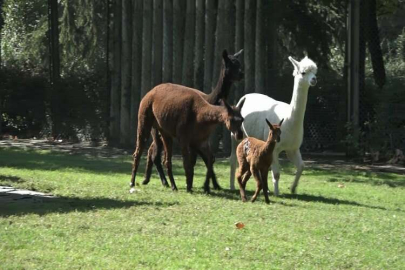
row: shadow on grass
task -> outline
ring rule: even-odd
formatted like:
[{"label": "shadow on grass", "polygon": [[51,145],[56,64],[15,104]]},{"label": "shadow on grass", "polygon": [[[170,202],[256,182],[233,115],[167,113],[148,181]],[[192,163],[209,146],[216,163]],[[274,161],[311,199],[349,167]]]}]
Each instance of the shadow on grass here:
[{"label": "shadow on grass", "polygon": [[307,194],[283,194],[278,197],[282,198],[291,199],[295,199],[300,201],[311,202],[318,202],[327,204],[338,205],[347,205],[363,207],[374,209],[387,210],[386,208],[377,206],[372,206],[358,203],[354,201],[344,200],[339,199],[335,198],[330,198],[322,196],[311,195]]},{"label": "shadow on grass", "polygon": [[[73,155],[68,153],[54,152],[41,153],[34,150],[24,150],[11,148],[5,149],[0,149],[0,164],[5,167],[33,170],[42,170],[55,171],[68,168],[89,171],[99,174],[112,173],[119,173],[131,175],[132,163],[132,156],[129,154],[127,159],[124,155],[120,159],[114,158],[88,157],[81,155]],[[173,174],[176,176],[185,176],[184,170],[181,163],[173,162]],[[144,177],[145,162],[142,158],[137,175],[137,181],[142,181]],[[201,171],[199,165],[201,162],[196,165],[195,176],[198,177],[205,177],[205,169]],[[154,167],[152,174],[157,176],[158,175]]]},{"label": "shadow on grass", "polygon": [[104,209],[113,209],[146,206],[159,207],[170,207],[179,203],[150,202],[146,201],[129,201],[106,198],[89,198],[67,197],[56,197],[52,198],[32,196],[23,196],[16,194],[12,194],[7,203],[0,202],[0,217],[6,217],[12,215],[23,215],[32,214],[45,215],[53,213],[86,212],[94,211]]}]

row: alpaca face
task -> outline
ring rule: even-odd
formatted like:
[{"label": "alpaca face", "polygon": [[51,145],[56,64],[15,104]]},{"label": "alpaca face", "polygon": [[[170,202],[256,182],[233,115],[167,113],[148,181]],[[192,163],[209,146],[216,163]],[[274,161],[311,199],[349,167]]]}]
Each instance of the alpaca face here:
[{"label": "alpaca face", "polygon": [[300,81],[308,83],[311,86],[315,86],[317,82],[316,74],[317,72],[317,67],[315,63],[310,59],[307,56],[300,61],[302,62],[299,62],[290,56],[289,59],[293,65],[294,69],[293,76],[297,77]]},{"label": "alpaca face", "polygon": [[243,79],[244,75],[243,69],[241,64],[238,58],[240,54],[241,54],[243,50],[241,50],[233,55],[228,55],[226,51],[227,50],[224,50],[223,55],[223,57],[225,65],[225,74],[230,81],[233,82],[239,81]]},{"label": "alpaca face", "polygon": [[240,130],[242,124],[244,119],[241,114],[241,109],[243,106],[243,102],[237,106],[229,106],[226,102],[222,101],[220,102],[226,107],[227,111],[227,116],[225,120],[225,124],[228,130],[231,131],[233,137],[235,135],[234,134]]}]

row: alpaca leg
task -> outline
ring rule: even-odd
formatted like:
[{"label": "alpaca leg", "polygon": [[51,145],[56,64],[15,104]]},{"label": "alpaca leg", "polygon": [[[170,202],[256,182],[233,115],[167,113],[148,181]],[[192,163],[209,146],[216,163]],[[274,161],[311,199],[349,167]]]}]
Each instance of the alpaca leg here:
[{"label": "alpaca leg", "polygon": [[153,141],[156,147],[156,151],[154,153],[153,158],[153,162],[155,165],[162,183],[162,185],[168,187],[168,185],[164,172],[161,159],[161,154],[163,150],[163,144],[162,139],[159,135],[159,133],[156,129],[152,129],[152,131]]},{"label": "alpaca leg", "polygon": [[270,203],[269,197],[268,180],[268,168],[265,168],[261,170],[261,176],[263,187],[263,192],[265,199],[266,203]]},{"label": "alpaca leg", "polygon": [[303,162],[301,154],[299,150],[294,150],[296,151],[287,152],[287,156],[290,161],[294,164],[297,170],[294,181],[290,188],[292,194],[294,194],[296,193],[296,189],[298,185],[299,181],[300,178],[304,169],[304,162]]},{"label": "alpaca leg", "polygon": [[149,120],[145,118],[141,120],[140,122],[138,118],[138,123],[137,144],[133,156],[133,162],[131,180],[130,186],[131,188],[130,192],[132,193],[134,190],[135,182],[135,178],[136,174],[139,164],[143,150],[143,148],[147,141],[149,137],[152,124],[150,118]]},{"label": "alpaca leg", "polygon": [[232,135],[231,137],[231,147],[230,166],[230,189],[233,190],[235,189],[235,174],[237,163],[236,149],[238,144],[236,140]]},{"label": "alpaca leg", "polygon": [[172,169],[172,149],[173,139],[168,136],[164,136],[162,133],[162,137],[165,154],[164,163],[167,169],[167,174],[169,178],[172,190],[177,192],[177,188],[174,179]]},{"label": "alpaca leg", "polygon": [[153,165],[154,155],[156,155],[157,148],[155,142],[153,141],[150,146],[148,150],[148,156],[147,154],[146,164],[145,175],[144,179],[142,183],[143,185],[147,185],[150,181],[151,174]]},{"label": "alpaca leg", "polygon": [[155,132],[153,128],[151,133],[153,137],[153,141],[148,151],[147,162],[145,172],[145,177],[143,183],[145,185],[149,183],[153,166],[154,163],[155,165],[157,170],[163,186],[167,187],[169,186],[165,176],[164,171],[162,165],[161,157],[161,153],[163,149],[163,144],[160,137],[155,135],[156,131]]},{"label": "alpaca leg", "polygon": [[213,183],[214,189],[218,190],[221,189],[221,188],[217,181],[215,173],[213,168],[213,164],[215,160],[215,158],[211,151],[209,144],[206,142],[198,148],[198,152],[202,158],[205,164],[207,169],[206,178],[204,185],[204,189],[206,193],[210,192],[209,182],[211,177]]},{"label": "alpaca leg", "polygon": [[193,180],[194,170],[193,161],[193,157],[191,156],[195,155],[194,153],[192,154],[188,145],[183,145],[182,150],[183,164],[186,176],[187,190],[187,192],[192,192]]},{"label": "alpaca leg", "polygon": [[280,171],[280,167],[279,163],[278,154],[273,152],[273,161],[271,166],[272,172],[272,177],[274,190],[274,194],[275,196],[279,196],[279,187]]},{"label": "alpaca leg", "polygon": [[249,166],[245,163],[243,165],[243,163],[239,165],[239,168],[236,174],[236,176],[239,186],[241,198],[243,202],[246,202],[247,201],[246,192],[246,184],[250,176]]},{"label": "alpaca leg", "polygon": [[255,169],[251,168],[252,173],[256,181],[256,185],[257,184],[256,190],[251,200],[252,203],[256,200],[258,195],[259,195],[260,191],[262,188],[262,179],[260,171]]}]

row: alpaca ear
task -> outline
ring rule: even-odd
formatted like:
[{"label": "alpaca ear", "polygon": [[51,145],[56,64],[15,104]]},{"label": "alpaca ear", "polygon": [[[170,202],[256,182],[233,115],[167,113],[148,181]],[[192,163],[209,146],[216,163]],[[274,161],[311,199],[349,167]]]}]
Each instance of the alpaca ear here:
[{"label": "alpaca ear", "polygon": [[233,114],[233,110],[231,106],[225,101],[222,99],[220,101],[221,105],[225,106],[225,109],[226,107],[228,113],[231,114]]},{"label": "alpaca ear", "polygon": [[230,61],[228,54],[226,49],[224,49],[222,55],[223,58],[225,62],[226,63]]},{"label": "alpaca ear", "polygon": [[238,109],[241,110],[244,104],[246,99],[244,97],[237,106]]},{"label": "alpaca ear", "polygon": [[284,120],[284,118],[280,121],[279,126],[281,126]]},{"label": "alpaca ear", "polygon": [[273,125],[266,119],[268,118],[264,119],[266,120],[266,122],[271,130],[273,131],[274,129]]},{"label": "alpaca ear", "polygon": [[290,55],[288,58],[293,65],[295,70],[299,70],[299,62],[291,57]]},{"label": "alpaca ear", "polygon": [[240,55],[241,53],[242,55],[243,49],[241,49],[241,50],[233,55],[235,58],[239,57]]}]

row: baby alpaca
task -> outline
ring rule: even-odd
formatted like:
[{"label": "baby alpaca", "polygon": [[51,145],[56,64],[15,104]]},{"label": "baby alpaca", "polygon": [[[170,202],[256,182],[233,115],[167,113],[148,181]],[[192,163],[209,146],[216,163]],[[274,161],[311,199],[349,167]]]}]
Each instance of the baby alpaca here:
[{"label": "baby alpaca", "polygon": [[256,180],[257,186],[256,190],[251,200],[253,202],[255,201],[261,189],[263,189],[266,203],[270,202],[268,195],[268,182],[267,180],[268,172],[273,160],[273,153],[276,143],[280,141],[281,132],[280,128],[284,119],[282,119],[278,125],[272,125],[266,118],[266,121],[270,129],[268,136],[267,141],[263,141],[252,137],[245,138],[238,146],[236,152],[239,165],[239,169],[236,175],[239,184],[241,197],[243,202],[247,201],[245,192],[246,184],[252,174]]}]

